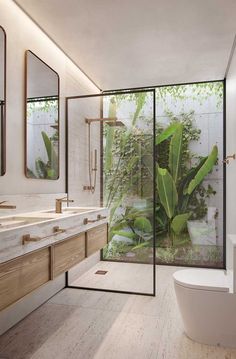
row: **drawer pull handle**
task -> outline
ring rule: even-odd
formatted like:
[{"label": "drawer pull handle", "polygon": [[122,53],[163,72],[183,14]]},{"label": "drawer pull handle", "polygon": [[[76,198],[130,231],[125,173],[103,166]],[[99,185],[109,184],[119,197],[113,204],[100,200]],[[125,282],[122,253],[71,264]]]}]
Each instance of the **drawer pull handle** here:
[{"label": "drawer pull handle", "polygon": [[98,220],[102,220],[108,218],[106,216],[102,216],[100,213],[97,217]]},{"label": "drawer pull handle", "polygon": [[103,216],[99,214],[97,215],[97,219],[92,219],[84,218],[84,222],[83,220],[84,225],[88,224],[89,223],[94,223],[107,218],[106,216]]},{"label": "drawer pull handle", "polygon": [[27,235],[23,235],[22,238],[22,243],[23,245],[28,242],[37,242],[41,240],[41,238],[39,237],[31,237],[31,235],[29,234],[25,234]]},{"label": "drawer pull handle", "polygon": [[63,233],[67,230],[61,228],[58,226],[54,226],[53,229],[53,233],[56,234]]},{"label": "drawer pull handle", "polygon": [[93,220],[86,218],[84,218],[83,224],[85,225],[89,223],[94,223],[98,221],[99,221],[99,219],[95,219]]},{"label": "drawer pull handle", "polygon": [[67,232],[66,231],[65,229],[61,229],[59,226],[55,226],[54,228],[53,226],[53,233],[47,236],[41,237],[37,236],[32,238],[30,234],[26,234],[22,236],[22,244],[24,245],[29,242],[36,242],[50,238],[55,236],[56,235],[63,233]]}]

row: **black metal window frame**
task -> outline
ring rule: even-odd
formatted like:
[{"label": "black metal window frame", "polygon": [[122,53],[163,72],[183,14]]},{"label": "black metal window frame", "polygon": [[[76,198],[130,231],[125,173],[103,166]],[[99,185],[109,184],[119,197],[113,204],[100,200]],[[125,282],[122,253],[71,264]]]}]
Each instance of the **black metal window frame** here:
[{"label": "black metal window frame", "polygon": [[[226,79],[222,79],[220,80],[216,80],[202,81],[182,83],[170,84],[153,86],[149,86],[132,88],[127,88],[111,90],[104,90],[102,94],[111,93],[116,94],[122,91],[130,93],[134,90],[149,90],[154,89],[154,90],[165,87],[183,86],[208,83],[217,83],[221,82],[223,85],[223,158],[226,158]],[[222,268],[216,267],[206,267],[202,265],[179,264],[173,263],[162,263],[160,264],[156,263],[156,265],[172,266],[181,267],[205,268],[214,269],[226,269],[226,230],[227,232],[226,224],[226,164],[227,163],[223,162],[223,264]],[[104,259],[103,255],[103,251],[101,251],[101,261],[122,262],[127,262],[123,260]],[[155,116],[155,123],[156,121],[156,114]]]}]

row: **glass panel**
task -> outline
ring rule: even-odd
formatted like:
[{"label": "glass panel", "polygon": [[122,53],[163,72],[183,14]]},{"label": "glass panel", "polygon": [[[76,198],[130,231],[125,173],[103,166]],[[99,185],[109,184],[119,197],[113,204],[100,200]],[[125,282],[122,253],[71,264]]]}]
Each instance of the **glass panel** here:
[{"label": "glass panel", "polygon": [[105,124],[103,133],[104,139],[103,169],[104,181],[104,205],[110,208],[111,214],[110,218],[109,237],[109,244],[103,252],[103,259],[121,260],[129,262],[137,262],[152,263],[153,259],[152,249],[153,245],[153,130],[153,111],[152,104],[153,102],[152,93],[146,92],[135,93],[109,96],[104,97],[103,107],[104,117],[117,117],[117,123],[114,127],[109,124]]},{"label": "glass panel", "polygon": [[[99,186],[98,179],[96,187],[94,170],[100,172],[100,163],[103,165],[100,178],[101,188],[102,205],[110,210],[108,237],[108,245],[103,247],[103,258],[76,280],[72,270],[69,274],[69,285],[76,287],[93,288],[106,290],[141,293],[153,295],[155,271],[154,258],[154,189],[154,129],[155,125],[154,116],[155,109],[154,104],[154,90],[142,91],[107,94],[102,96],[85,97],[77,99],[70,99],[68,105],[68,132],[69,156],[68,160],[69,196],[74,199],[76,192],[74,182],[72,178],[76,168],[80,168],[81,174],[87,181],[88,186],[84,186],[87,203],[93,199],[96,205]],[[83,143],[87,145],[81,167],[77,163],[81,149],[79,145],[71,147],[75,140],[79,141],[79,132],[83,132]],[[96,160],[95,152],[99,153],[96,136],[99,132],[97,127],[99,122],[101,127],[101,148],[102,162]],[[89,132],[95,140],[89,141]],[[98,99],[101,99],[102,109],[98,104]],[[88,168],[92,169],[91,174]]]},{"label": "glass panel", "polygon": [[57,73],[30,51],[27,51],[26,55],[27,67],[26,79],[27,83],[26,114],[27,129],[26,166],[26,176],[30,178],[56,180],[59,176],[59,78]]},{"label": "glass panel", "polygon": [[156,89],[157,106],[156,110],[157,144],[157,185],[158,191],[156,207],[157,211],[157,263],[212,267],[223,268],[223,243],[224,239],[223,220],[223,133],[224,129],[223,122],[223,82],[212,82],[189,85],[162,87]]}]

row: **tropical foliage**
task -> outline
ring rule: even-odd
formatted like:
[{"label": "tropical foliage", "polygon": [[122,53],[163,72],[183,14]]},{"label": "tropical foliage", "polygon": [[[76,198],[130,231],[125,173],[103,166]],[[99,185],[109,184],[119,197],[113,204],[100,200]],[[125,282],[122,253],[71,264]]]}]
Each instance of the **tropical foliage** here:
[{"label": "tropical foliage", "polygon": [[[104,203],[110,210],[109,244],[104,253],[104,258],[118,258],[133,253],[141,260],[146,261],[151,252],[153,240],[153,184],[156,183],[156,201],[155,205],[157,242],[158,247],[157,256],[162,262],[174,262],[177,256],[182,257],[184,263],[206,257],[201,249],[191,246],[191,242],[187,228],[188,221],[197,220],[202,220],[206,217],[209,198],[217,194],[215,189],[205,180],[213,170],[218,160],[218,146],[214,144],[205,157],[200,156],[191,149],[193,144],[199,141],[202,132],[196,125],[194,111],[184,111],[177,116],[172,112],[174,108],[169,106],[172,100],[180,103],[186,100],[196,101],[200,106],[211,96],[215,96],[217,109],[222,106],[223,88],[222,82],[191,85],[191,90],[186,86],[161,87],[156,90],[156,100],[162,103],[166,118],[165,122],[157,121],[155,143],[156,151],[156,158],[153,157],[152,113],[147,114],[147,108],[150,103],[150,94],[143,92],[110,96],[105,106],[109,106],[107,113],[108,117],[118,117],[120,110],[124,104],[125,112],[129,107],[129,122],[122,127],[112,127],[104,125]],[[221,252],[211,247],[206,255],[220,261]],[[156,163],[156,173],[153,179],[153,158]],[[144,257],[140,258],[140,253],[144,253]]]},{"label": "tropical foliage", "polygon": [[214,145],[211,152],[208,156],[200,159],[198,164],[186,171],[181,171],[183,142],[183,124],[179,121],[175,121],[159,134],[156,139],[156,144],[159,145],[170,138],[169,145],[169,153],[168,166],[162,168],[158,162],[157,165],[157,169],[156,178],[158,198],[157,216],[157,220],[159,224],[159,232],[167,232],[173,241],[175,235],[180,235],[186,228],[187,221],[192,215],[189,205],[192,197],[203,181],[216,163],[218,155],[218,149],[216,145]]}]

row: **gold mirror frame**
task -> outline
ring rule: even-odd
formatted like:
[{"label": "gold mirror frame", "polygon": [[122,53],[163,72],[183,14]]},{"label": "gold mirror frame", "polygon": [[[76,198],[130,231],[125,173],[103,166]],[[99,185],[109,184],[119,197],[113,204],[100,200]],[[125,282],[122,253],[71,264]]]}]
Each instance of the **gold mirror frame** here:
[{"label": "gold mirror frame", "polygon": [[[34,179],[55,180],[59,179],[60,167],[60,78],[58,73],[39,57],[34,53],[30,50],[25,51],[25,167],[25,175],[27,178]],[[28,55],[35,56],[33,57],[45,66],[54,73],[57,77],[57,94],[56,98],[57,104],[57,118],[54,125],[50,125],[50,127],[53,127],[57,133],[58,140],[57,141],[57,161],[53,162],[57,164],[56,176],[51,176],[41,177],[36,175],[29,169],[28,164],[28,130],[28,110],[27,106],[29,102],[28,99],[31,97],[28,97],[28,82],[29,80],[28,75],[29,63],[29,59]],[[50,171],[54,171],[53,166],[49,167],[47,173]],[[46,98],[50,96],[40,96],[37,98]],[[48,160],[47,165],[50,161],[48,156]],[[38,158],[33,159],[36,161]]]}]

